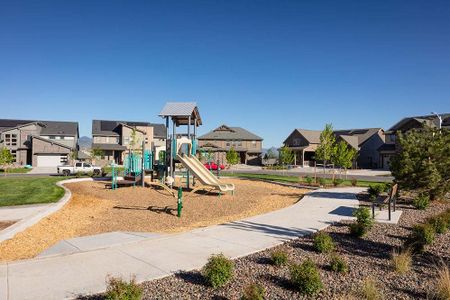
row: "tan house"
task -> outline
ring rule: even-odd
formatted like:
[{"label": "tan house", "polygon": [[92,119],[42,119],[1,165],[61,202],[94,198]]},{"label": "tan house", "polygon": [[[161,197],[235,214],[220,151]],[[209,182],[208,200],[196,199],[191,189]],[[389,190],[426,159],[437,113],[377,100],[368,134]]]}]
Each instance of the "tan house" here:
[{"label": "tan house", "polygon": [[199,137],[198,140],[199,150],[205,152],[210,152],[214,155],[213,160],[222,164],[227,164],[226,153],[232,148],[238,153],[241,164],[260,165],[262,161],[262,138],[240,127],[231,127],[226,125],[222,125],[217,128]]},{"label": "tan house", "polygon": [[[316,150],[320,143],[320,137],[321,131],[317,130],[298,129],[294,129],[291,133],[285,140],[283,144],[294,152],[294,165],[303,166],[314,166],[315,162],[315,154]],[[349,146],[359,151],[360,147],[359,148],[358,137],[352,135],[344,134],[344,132],[335,132],[337,140],[342,140],[346,142]]]},{"label": "tan house", "polygon": [[166,127],[162,124],[156,124],[144,122],[121,121],[101,120],[92,120],[92,148],[94,148],[102,150],[104,155],[98,163],[101,164],[106,164],[113,161],[118,164],[122,164],[126,153],[131,150],[139,151],[142,147],[142,142],[144,142],[146,149],[152,149],[156,146],[165,146],[166,134]]},{"label": "tan house", "polygon": [[381,168],[385,169],[389,169],[392,157],[396,155],[397,149],[397,145],[396,141],[398,132],[406,133],[407,132],[414,129],[420,129],[426,127],[435,128],[439,128],[440,125],[443,128],[450,129],[450,112],[445,114],[441,114],[442,124],[440,124],[439,118],[435,115],[431,115],[408,117],[404,118],[394,125],[389,130],[385,132],[386,137],[385,139],[385,143],[378,148],[379,156],[379,163]]},{"label": "tan house", "polygon": [[10,150],[14,158],[14,164],[18,166],[29,165],[36,167],[55,167],[70,161],[72,152],[76,152],[77,148],[77,142],[79,137],[78,122],[44,121],[22,120],[6,120],[4,119],[0,121],[0,146],[5,147]]}]

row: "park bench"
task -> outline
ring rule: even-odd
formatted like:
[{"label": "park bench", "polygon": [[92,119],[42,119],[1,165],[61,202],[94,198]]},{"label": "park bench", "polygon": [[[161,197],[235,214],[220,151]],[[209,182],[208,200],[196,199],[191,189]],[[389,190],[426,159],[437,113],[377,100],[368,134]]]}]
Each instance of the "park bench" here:
[{"label": "park bench", "polygon": [[381,212],[383,206],[388,205],[388,216],[389,222],[391,219],[391,207],[395,213],[396,209],[396,197],[398,189],[398,185],[394,184],[391,188],[387,195],[380,195],[376,200],[372,202],[372,217],[375,218],[375,206],[379,207]]}]

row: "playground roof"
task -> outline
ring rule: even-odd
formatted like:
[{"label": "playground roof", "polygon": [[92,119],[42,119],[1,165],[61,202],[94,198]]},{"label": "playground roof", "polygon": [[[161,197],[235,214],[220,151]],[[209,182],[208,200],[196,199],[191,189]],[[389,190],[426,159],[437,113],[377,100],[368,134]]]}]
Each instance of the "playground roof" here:
[{"label": "playground roof", "polygon": [[188,125],[189,121],[189,117],[191,117],[191,125],[195,124],[194,121],[196,119],[198,125],[202,125],[202,122],[196,102],[168,102],[164,107],[158,116],[165,117],[171,117],[175,121],[177,126],[182,125]]}]

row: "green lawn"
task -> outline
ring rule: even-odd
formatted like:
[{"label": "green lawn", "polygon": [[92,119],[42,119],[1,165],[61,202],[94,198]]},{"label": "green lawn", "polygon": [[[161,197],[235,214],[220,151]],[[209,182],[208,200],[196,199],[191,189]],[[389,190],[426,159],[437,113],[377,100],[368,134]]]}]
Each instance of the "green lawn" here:
[{"label": "green lawn", "polygon": [[24,205],[28,204],[47,203],[57,202],[64,194],[64,189],[55,185],[56,182],[68,177],[31,177],[27,178],[21,177],[6,177],[0,176],[0,206]]},{"label": "green lawn", "polygon": [[[268,174],[259,174],[237,173],[228,173],[226,174],[222,174],[222,176],[239,177],[243,178],[260,179],[282,182],[296,183],[307,184],[304,176],[301,181],[299,176],[276,175]],[[362,187],[367,187],[371,184],[377,183],[375,182],[364,181],[358,180],[357,182],[357,186]],[[343,181],[339,186],[352,186],[351,178]],[[333,183],[332,179],[327,178],[324,182],[328,185],[332,185]]]},{"label": "green lawn", "polygon": [[[7,170],[7,174],[12,173],[27,173],[32,169],[30,168],[8,168]],[[3,174],[4,173],[4,169],[0,169],[0,174]]]}]

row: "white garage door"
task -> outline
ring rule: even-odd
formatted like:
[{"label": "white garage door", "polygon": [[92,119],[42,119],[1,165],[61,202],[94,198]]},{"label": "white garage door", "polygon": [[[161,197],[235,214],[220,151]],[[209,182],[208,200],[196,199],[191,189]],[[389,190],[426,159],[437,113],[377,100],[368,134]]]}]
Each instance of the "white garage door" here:
[{"label": "white garage door", "polygon": [[55,167],[59,165],[61,165],[61,155],[57,154],[59,155],[38,155],[37,158],[37,166],[40,167]]}]

